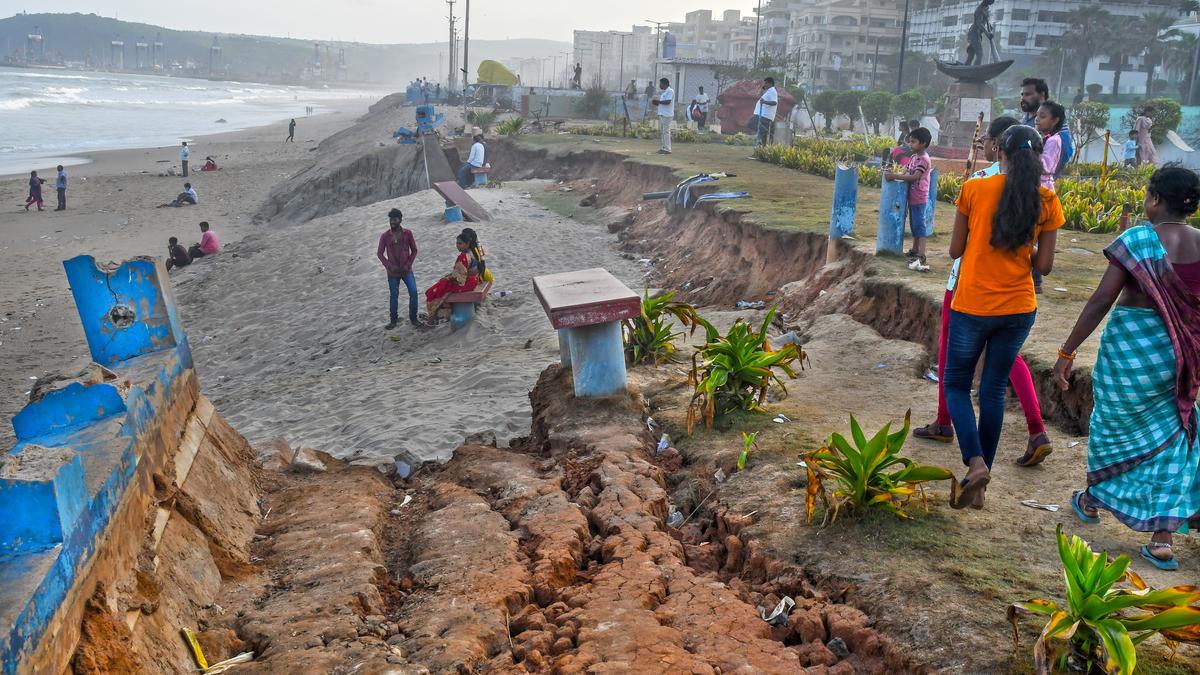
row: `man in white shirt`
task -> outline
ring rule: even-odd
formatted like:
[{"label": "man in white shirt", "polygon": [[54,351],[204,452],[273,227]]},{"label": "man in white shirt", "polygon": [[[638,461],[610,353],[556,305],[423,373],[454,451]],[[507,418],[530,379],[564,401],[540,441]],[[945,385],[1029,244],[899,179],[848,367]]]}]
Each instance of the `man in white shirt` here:
[{"label": "man in white shirt", "polygon": [[182,145],[180,152],[180,158],[182,169],[182,177],[188,177],[188,164],[190,153],[186,140]]},{"label": "man in white shirt", "polygon": [[674,115],[674,101],[675,95],[668,78],[660,78],[659,83],[660,94],[650,102],[656,106],[660,125],[661,146],[658,154],[671,154],[671,125]]},{"label": "man in white shirt", "polygon": [[700,116],[698,124],[700,130],[705,130],[707,127],[707,121],[708,109],[710,98],[705,92],[703,86],[701,86],[697,95],[691,103],[699,108]]},{"label": "man in white shirt", "polygon": [[458,184],[464,189],[469,187],[473,183],[472,169],[484,167],[486,149],[483,143],[483,135],[474,135],[473,142],[467,162],[462,165],[458,172]]},{"label": "man in white shirt", "polygon": [[756,133],[756,145],[765,145],[774,124],[778,101],[778,93],[775,87],[775,83],[773,77],[765,77],[763,85],[764,92],[756,104],[751,122]]}]

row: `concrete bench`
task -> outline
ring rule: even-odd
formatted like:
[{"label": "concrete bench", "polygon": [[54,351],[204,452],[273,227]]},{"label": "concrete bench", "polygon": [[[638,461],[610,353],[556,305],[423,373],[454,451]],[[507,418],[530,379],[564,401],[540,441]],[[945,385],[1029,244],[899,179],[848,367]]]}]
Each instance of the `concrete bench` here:
[{"label": "concrete bench", "polygon": [[486,186],[488,182],[488,175],[492,169],[488,166],[483,167],[474,167],[470,170],[473,177],[473,186],[477,187]]},{"label": "concrete bench", "polygon": [[485,282],[476,286],[475,290],[449,294],[444,301],[451,306],[451,324],[452,330],[459,330],[473,319],[476,306],[486,298],[492,287],[492,282]]},{"label": "concrete bench", "polygon": [[641,298],[604,269],[596,268],[565,273],[535,277],[533,281],[535,292],[554,328],[558,330],[561,364],[572,367],[576,397],[603,397],[627,391],[627,383],[623,342],[620,321],[641,315]]}]

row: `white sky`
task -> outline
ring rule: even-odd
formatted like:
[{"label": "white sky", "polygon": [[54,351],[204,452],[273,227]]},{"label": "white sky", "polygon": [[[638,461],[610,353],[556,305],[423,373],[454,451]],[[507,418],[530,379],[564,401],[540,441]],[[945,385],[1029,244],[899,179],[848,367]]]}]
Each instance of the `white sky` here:
[{"label": "white sky", "polygon": [[[57,0],[49,4],[18,0],[0,0],[0,19],[24,11],[32,13],[48,11],[92,13],[176,29],[283,36],[311,39],[357,41],[377,43],[422,43],[443,40],[448,30],[445,0],[195,0],[191,2],[169,2],[162,0]],[[703,0],[473,0],[471,7],[471,38],[484,39],[537,38],[570,41],[573,29],[606,30],[629,30],[631,25],[649,19],[660,21],[682,21],[684,13],[697,9],[712,9],[715,16],[725,9],[742,9],[745,16],[757,0],[732,0],[726,5],[699,4]],[[457,0],[454,14],[461,15],[466,1]]]}]

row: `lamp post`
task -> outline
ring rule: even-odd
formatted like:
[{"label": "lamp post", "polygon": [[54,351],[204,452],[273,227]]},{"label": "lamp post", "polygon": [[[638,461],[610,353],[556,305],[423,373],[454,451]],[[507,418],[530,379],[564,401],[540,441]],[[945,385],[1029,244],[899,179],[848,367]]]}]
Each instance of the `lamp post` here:
[{"label": "lamp post", "polygon": [[905,0],[905,4],[899,57],[896,90],[898,96],[902,90],[902,85],[905,55],[907,44],[907,35],[909,23],[909,0]]},{"label": "lamp post", "polygon": [[618,31],[610,31],[610,34],[616,35],[621,39],[620,48],[620,62],[619,71],[618,88],[624,84],[624,48],[625,40],[628,35]]},{"label": "lamp post", "polygon": [[756,12],[756,24],[755,41],[753,62],[752,69],[757,69],[758,65],[761,26],[762,10],[762,4],[761,0],[758,0]]},{"label": "lamp post", "polygon": [[470,12],[470,0],[465,0],[464,25],[463,41],[464,49],[462,69],[463,75],[463,100],[464,132],[468,131],[468,105],[469,99],[467,94],[467,90],[469,82],[469,34]]},{"label": "lamp post", "polygon": [[651,20],[643,20],[644,23],[652,24],[655,26],[656,40],[655,53],[653,59],[653,69],[652,84],[657,84],[658,76],[658,62],[661,57],[661,36],[662,26],[666,25],[670,22],[662,22]]}]

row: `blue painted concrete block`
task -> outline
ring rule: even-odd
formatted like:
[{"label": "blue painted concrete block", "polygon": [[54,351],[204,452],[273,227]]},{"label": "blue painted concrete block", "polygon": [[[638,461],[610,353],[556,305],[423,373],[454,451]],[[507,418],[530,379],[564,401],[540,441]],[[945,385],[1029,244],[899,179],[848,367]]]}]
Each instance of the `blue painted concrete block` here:
[{"label": "blue painted concrete block", "polygon": [[136,356],[177,346],[183,334],[162,260],[147,258],[132,259],[116,267],[97,265],[93,256],[79,256],[63,262],[93,360],[100,364],[108,366]]},{"label": "blue painted concrete block", "polygon": [[488,175],[484,173],[477,173],[473,175],[473,185],[476,187],[482,187],[487,185],[488,181]]},{"label": "blue painted concrete block", "polygon": [[126,402],[117,388],[109,384],[97,384],[86,386],[79,383],[73,383],[65,387],[48,393],[40,400],[28,404],[11,420],[18,440],[25,440],[90,424],[98,420],[126,411]]},{"label": "blue painted concrete block", "polygon": [[557,331],[560,351],[560,365],[565,368],[571,367],[571,355],[569,335],[570,335],[570,329],[564,328]]},{"label": "blue painted concrete block", "polygon": [[444,221],[448,223],[463,222],[463,215],[460,207],[456,206],[447,206],[444,211]]},{"label": "blue painted concrete block", "polygon": [[84,484],[84,468],[81,458],[70,449],[64,448],[51,449],[39,448],[25,459],[16,454],[8,460],[18,468],[5,472],[9,475],[0,481],[0,513],[8,516],[0,519],[0,556],[29,554],[46,550],[62,543],[86,507],[88,500]]},{"label": "blue painted concrete block", "polygon": [[451,304],[451,315],[450,319],[452,330],[456,331],[464,327],[473,319],[475,312],[475,303],[471,302],[460,302]]},{"label": "blue painted concrete block", "polygon": [[570,355],[573,370],[575,396],[580,397],[603,397],[625,392],[627,388],[627,376],[620,322],[614,321],[572,328],[569,335]]},{"label": "blue painted concrete block", "polygon": [[845,236],[852,236],[854,232],[854,222],[857,200],[858,173],[857,166],[846,167],[839,165],[836,169],[835,176],[833,201],[829,235],[831,239],[839,239]]},{"label": "blue painted concrete block", "polygon": [[881,188],[881,193],[880,211],[876,247],[876,254],[885,253],[899,255],[903,254],[903,245],[905,218],[907,210],[908,183],[901,181],[890,181],[884,178]]}]

